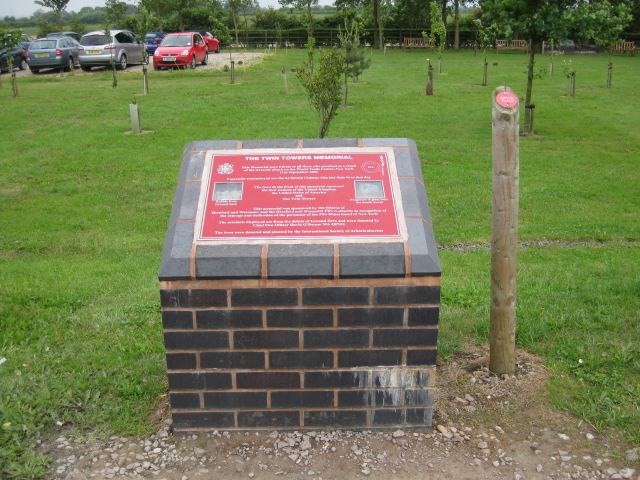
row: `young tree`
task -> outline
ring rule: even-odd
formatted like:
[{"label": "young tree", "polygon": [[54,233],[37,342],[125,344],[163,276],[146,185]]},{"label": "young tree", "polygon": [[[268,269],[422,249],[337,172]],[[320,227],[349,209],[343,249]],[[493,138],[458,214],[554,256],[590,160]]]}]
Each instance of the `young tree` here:
[{"label": "young tree", "polygon": [[116,28],[121,28],[124,26],[125,16],[128,8],[126,3],[122,1],[118,0],[106,0],[105,5],[106,12],[109,19],[110,24]]},{"label": "young tree", "polygon": [[247,11],[248,9],[256,6],[256,0],[227,0],[226,4],[227,8],[230,12],[233,23],[235,32],[235,39],[236,43],[239,43],[238,32],[239,32],[240,16],[242,13],[244,16],[244,27],[247,28]]},{"label": "young tree", "polygon": [[482,86],[487,86],[487,72],[488,68],[487,55],[487,48],[492,45],[493,41],[495,38],[495,29],[491,26],[484,25],[481,20],[475,19],[473,22],[473,26],[477,36],[477,42],[483,52],[483,71]]},{"label": "young tree", "polygon": [[[319,131],[319,138],[325,138],[331,122],[336,115],[341,101],[341,79],[345,69],[344,57],[337,51],[328,52],[321,52],[319,61],[315,62],[315,51],[310,47],[307,62],[297,69],[296,76],[307,92],[311,106],[317,111],[321,118],[321,123]],[[313,41],[308,45],[313,46]]]},{"label": "young tree", "polygon": [[[4,29],[0,28],[0,50],[10,50],[16,47],[21,39],[21,34],[20,30]],[[18,89],[16,76],[13,70],[13,63],[14,59],[12,55],[7,58],[9,70],[11,74],[11,80],[14,98],[18,96]],[[2,85],[0,82],[0,88]]]},{"label": "young tree", "polygon": [[629,6],[624,3],[620,3],[615,5],[606,0],[602,0],[592,3],[584,3],[572,12],[571,19],[575,29],[584,40],[592,40],[598,45],[604,48],[608,51],[608,72],[607,87],[611,88],[611,75],[613,64],[612,59],[613,49],[619,41],[621,34],[632,19],[631,10]]},{"label": "young tree", "polygon": [[570,10],[576,3],[572,0],[483,0],[481,4],[485,20],[495,25],[499,32],[512,39],[515,34],[525,37],[529,43],[529,59],[527,67],[527,86],[525,98],[525,112],[524,135],[533,135],[532,113],[531,103],[533,83],[535,76],[535,56],[536,48],[543,40],[560,40],[564,39],[568,30]]},{"label": "young tree", "polygon": [[440,11],[436,3],[432,1],[430,4],[430,9],[431,27],[430,32],[427,36],[426,32],[421,33],[423,37],[428,38],[433,45],[437,45],[436,50],[439,61],[439,73],[442,74],[442,57],[446,42],[446,29],[445,25],[441,19],[439,13]]},{"label": "young tree", "polygon": [[360,43],[360,24],[354,19],[349,27],[347,20],[345,23],[345,27],[343,31],[341,27],[338,36],[341,45],[344,49],[344,55],[346,68],[345,70],[346,76],[351,77],[357,82],[362,72],[370,67],[371,63],[371,59],[365,57],[365,52]]},{"label": "young tree", "polygon": [[58,24],[61,29],[63,26],[62,17],[62,13],[66,8],[70,0],[35,0],[35,3],[42,6],[47,8],[51,8],[55,12]]}]

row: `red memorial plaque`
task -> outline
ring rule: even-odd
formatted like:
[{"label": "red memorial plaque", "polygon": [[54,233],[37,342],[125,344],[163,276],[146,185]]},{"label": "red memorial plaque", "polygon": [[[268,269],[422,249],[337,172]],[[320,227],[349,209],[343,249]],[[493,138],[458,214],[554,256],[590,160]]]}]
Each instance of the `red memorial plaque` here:
[{"label": "red memorial plaque", "polygon": [[361,237],[395,238],[400,236],[388,157],[385,152],[367,153],[311,153],[238,154],[213,154],[212,158],[198,240],[283,238],[287,239],[340,237],[355,238]]},{"label": "red memorial plaque", "polygon": [[505,108],[514,108],[518,103],[518,97],[514,93],[506,91],[502,91],[504,92],[499,92],[496,96],[496,100],[499,105]]}]

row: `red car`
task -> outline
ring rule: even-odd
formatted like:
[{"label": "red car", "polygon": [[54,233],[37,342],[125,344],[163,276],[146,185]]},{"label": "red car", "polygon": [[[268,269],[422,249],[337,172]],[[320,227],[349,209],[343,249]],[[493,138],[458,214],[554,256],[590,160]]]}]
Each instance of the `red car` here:
[{"label": "red car", "polygon": [[199,33],[189,32],[183,32],[179,33],[173,33],[166,35],[154,53],[153,60],[154,69],[158,70],[162,68],[183,67],[190,66],[190,68],[195,68],[197,63],[207,65],[207,46],[205,41]]},{"label": "red car", "polygon": [[200,34],[203,38],[207,44],[208,50],[210,52],[216,53],[220,53],[220,43],[217,37],[211,33],[207,31],[203,30],[187,30],[190,32],[196,32]]}]

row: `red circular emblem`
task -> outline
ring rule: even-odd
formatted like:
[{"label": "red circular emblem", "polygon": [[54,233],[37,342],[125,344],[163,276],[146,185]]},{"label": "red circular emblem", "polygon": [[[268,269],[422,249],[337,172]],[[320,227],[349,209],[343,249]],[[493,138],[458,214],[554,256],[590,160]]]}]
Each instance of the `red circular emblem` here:
[{"label": "red circular emblem", "polygon": [[496,94],[496,100],[499,105],[505,108],[512,108],[518,105],[518,97],[514,94],[510,92],[504,91]]}]

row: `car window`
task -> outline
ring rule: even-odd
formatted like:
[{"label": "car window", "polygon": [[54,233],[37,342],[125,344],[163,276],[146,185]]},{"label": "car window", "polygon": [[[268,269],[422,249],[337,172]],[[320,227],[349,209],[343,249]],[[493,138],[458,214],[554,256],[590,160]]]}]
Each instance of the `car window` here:
[{"label": "car window", "polygon": [[133,40],[127,32],[120,32],[115,35],[116,40],[121,43],[133,43]]},{"label": "car window", "polygon": [[31,49],[33,50],[38,49],[55,49],[56,47],[56,41],[54,40],[38,40],[40,41],[35,41],[31,43],[30,48]]},{"label": "car window", "polygon": [[169,47],[171,46],[175,47],[190,46],[192,45],[192,39],[191,35],[175,35],[170,36],[166,36],[161,45]]},{"label": "car window", "polygon": [[103,45],[107,44],[111,42],[110,36],[97,34],[98,35],[87,35],[82,37],[80,43],[81,45],[86,46]]},{"label": "car window", "polygon": [[201,44],[205,42],[199,34],[195,34],[197,35],[194,35],[195,39],[195,41],[197,44]]}]

